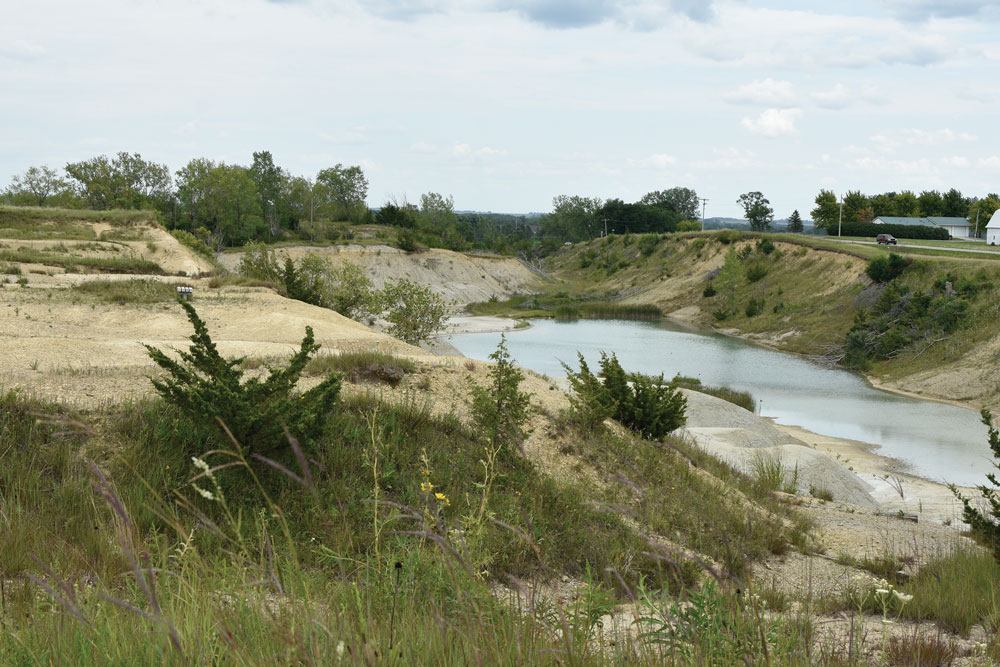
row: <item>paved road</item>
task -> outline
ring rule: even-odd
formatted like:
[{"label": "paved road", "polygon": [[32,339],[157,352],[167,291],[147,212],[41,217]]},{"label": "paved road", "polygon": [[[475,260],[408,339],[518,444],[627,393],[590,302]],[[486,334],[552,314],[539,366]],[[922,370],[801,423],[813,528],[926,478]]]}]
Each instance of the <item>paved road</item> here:
[{"label": "paved road", "polygon": [[[919,249],[933,249],[951,252],[970,253],[997,255],[1000,250],[993,250],[977,249],[936,246],[916,245],[912,244],[899,243],[897,247],[901,247]],[[847,244],[868,245],[878,245],[877,242],[867,241],[839,240],[834,237],[827,239]]]}]

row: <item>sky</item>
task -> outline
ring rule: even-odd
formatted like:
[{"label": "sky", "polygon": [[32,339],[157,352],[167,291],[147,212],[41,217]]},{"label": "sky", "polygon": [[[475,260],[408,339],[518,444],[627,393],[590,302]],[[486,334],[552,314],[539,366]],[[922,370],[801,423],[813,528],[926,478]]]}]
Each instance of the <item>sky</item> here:
[{"label": "sky", "polygon": [[706,216],[740,217],[739,194],[761,190],[781,219],[797,209],[807,218],[818,190],[876,192],[958,188],[968,196],[1000,191],[1000,113],[1000,4],[993,0],[845,0],[840,2],[651,0],[367,0],[87,0],[37,0],[7,4],[0,32],[0,188],[30,166],[64,167],[66,163],[127,150],[177,171],[194,157],[249,165],[254,151],[269,150],[280,167],[307,177],[335,164],[360,165],[369,179],[368,205],[377,207],[389,199],[417,202],[424,191],[453,195],[456,210],[545,212],[559,194],[637,201],[646,191],[687,186],[706,199]]}]

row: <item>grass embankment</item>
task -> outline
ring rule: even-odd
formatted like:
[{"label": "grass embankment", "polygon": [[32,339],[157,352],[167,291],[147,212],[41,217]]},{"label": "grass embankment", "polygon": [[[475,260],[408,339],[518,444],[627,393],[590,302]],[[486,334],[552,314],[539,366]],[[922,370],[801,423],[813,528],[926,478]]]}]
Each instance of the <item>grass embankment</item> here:
[{"label": "grass embankment", "polygon": [[[865,273],[868,262],[898,249],[842,243],[823,237],[786,234],[754,234],[724,231],[667,235],[612,236],[565,249],[548,259],[546,270],[560,281],[541,295],[518,297],[507,302],[476,304],[470,309],[477,313],[523,317],[549,315],[593,300],[641,308],[652,305],[667,314],[684,308],[684,316],[702,324],[730,330],[787,351],[838,359],[858,313],[874,306],[884,287],[871,281]],[[910,335],[888,360],[874,360],[868,371],[893,381],[953,365],[959,374],[979,347],[994,337],[1000,299],[1000,269],[991,256],[969,253],[956,256],[942,252],[937,256],[903,255],[909,263],[898,281],[913,292],[943,294],[945,281],[955,286],[974,285],[975,289],[961,289],[960,297],[968,303],[955,328],[946,335]],[[938,388],[944,398],[992,404],[996,387],[978,384],[966,392],[956,380],[954,388]],[[726,256],[735,254],[726,273]]]},{"label": "grass embankment", "polygon": [[96,240],[96,234],[91,223],[99,222],[109,224],[115,227],[125,227],[135,225],[156,225],[155,212],[138,210],[119,210],[97,211],[82,209],[68,209],[37,207],[20,207],[0,205],[0,238],[31,240],[63,239],[68,240]]},{"label": "grass embankment", "polygon": [[[551,479],[514,450],[492,448],[454,416],[436,417],[416,399],[396,404],[365,395],[342,400],[319,442],[301,458],[290,447],[269,466],[248,465],[204,425],[191,423],[157,399],[81,413],[9,392],[0,399],[0,496],[5,530],[0,531],[8,638],[0,647],[0,660],[86,663],[238,660],[244,662],[321,662],[339,650],[354,660],[447,661],[560,662],[567,654],[580,661],[655,661],[661,648],[622,637],[616,648],[600,648],[591,634],[595,621],[621,599],[623,589],[680,592],[704,576],[703,566],[684,554],[701,553],[719,576],[740,576],[754,559],[801,544],[804,534],[793,527],[794,514],[728,467],[677,441],[666,445],[607,434],[576,438],[583,456],[615,481],[595,486]],[[551,582],[567,574],[588,584],[576,603],[537,599],[518,615],[494,596],[491,585],[514,581]],[[395,365],[412,374],[413,364],[361,354],[317,359],[311,373]],[[214,469],[207,475],[188,456],[197,451]]]}]

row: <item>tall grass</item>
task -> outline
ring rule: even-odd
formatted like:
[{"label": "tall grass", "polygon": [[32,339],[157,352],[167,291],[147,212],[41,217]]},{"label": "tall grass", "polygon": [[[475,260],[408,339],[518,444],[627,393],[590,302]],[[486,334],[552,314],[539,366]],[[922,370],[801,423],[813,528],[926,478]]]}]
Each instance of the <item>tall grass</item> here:
[{"label": "tall grass", "polygon": [[56,252],[49,252],[26,248],[13,249],[0,249],[0,261],[26,263],[35,263],[50,266],[62,267],[69,272],[76,272],[81,268],[92,269],[112,273],[130,273],[163,274],[163,269],[154,262],[136,257],[85,257],[66,255]]},{"label": "tall grass", "polygon": [[120,305],[131,304],[147,304],[171,301],[177,298],[176,286],[170,284],[148,279],[128,279],[126,280],[91,280],[75,285],[72,289],[77,292],[94,295],[106,301]]},{"label": "tall grass", "polygon": [[703,385],[700,379],[677,374],[671,381],[673,385],[711,395],[755,413],[756,408],[756,402],[751,392],[736,390],[726,386],[719,386]]}]

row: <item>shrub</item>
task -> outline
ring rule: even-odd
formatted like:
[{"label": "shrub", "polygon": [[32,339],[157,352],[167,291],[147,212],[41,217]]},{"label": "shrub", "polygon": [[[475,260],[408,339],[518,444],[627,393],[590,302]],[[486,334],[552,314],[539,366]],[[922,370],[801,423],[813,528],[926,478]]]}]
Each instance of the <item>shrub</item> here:
[{"label": "shrub", "polygon": [[638,246],[640,252],[642,256],[647,257],[653,254],[661,241],[659,234],[645,234],[641,236]]},{"label": "shrub", "polygon": [[575,372],[564,366],[574,391],[572,415],[583,424],[594,427],[598,418],[603,421],[603,414],[607,414],[647,439],[658,440],[685,424],[686,399],[679,390],[664,380],[662,375],[654,377],[638,373],[626,373],[613,353],[610,357],[602,351],[600,364],[602,381],[597,381],[581,358],[581,371]]},{"label": "shrub", "polygon": [[530,400],[530,394],[520,391],[519,387],[524,378],[523,373],[513,362],[507,349],[503,334],[497,348],[489,357],[495,363],[488,373],[489,382],[485,388],[471,381],[471,410],[476,426],[488,435],[491,443],[495,446],[509,446],[520,442],[524,436],[524,426],[527,420]]},{"label": "shrub", "polygon": [[379,295],[380,301],[388,312],[384,315],[389,323],[388,330],[390,334],[412,345],[428,340],[442,330],[447,319],[447,304],[441,296],[434,293],[429,287],[404,279],[386,285]]},{"label": "shrub", "polygon": [[199,254],[214,260],[214,255],[210,247],[201,239],[190,232],[180,229],[170,230],[170,234],[183,245]]},{"label": "shrub", "polygon": [[408,228],[402,228],[397,231],[396,238],[396,246],[400,249],[406,252],[415,252],[419,247],[416,240],[416,236],[413,230]]},{"label": "shrub", "polygon": [[866,269],[866,273],[874,282],[883,283],[887,283],[901,275],[909,262],[900,255],[891,252],[888,256],[882,255],[872,259]]},{"label": "shrub", "polygon": [[[982,510],[972,504],[971,500],[960,494],[956,487],[952,486],[952,491],[963,504],[963,520],[986,541],[998,563],[1000,563],[1000,494],[997,490],[1000,486],[1000,480],[994,472],[990,472],[985,475],[991,486],[981,485],[977,487],[986,506]],[[1000,431],[992,425],[992,416],[989,410],[984,409],[981,413],[982,422],[988,427],[988,442],[994,457],[992,467],[1000,472]]]},{"label": "shrub", "polygon": [[745,270],[745,274],[748,281],[751,283],[759,281],[767,275],[768,271],[767,267],[761,263],[755,262],[748,265]]},{"label": "shrub", "polygon": [[757,245],[757,251],[765,255],[769,255],[775,251],[776,247],[774,243],[770,239],[766,238],[761,238]]},{"label": "shrub", "polygon": [[754,317],[762,312],[765,304],[764,299],[760,299],[750,298],[746,306],[745,311],[746,317]]},{"label": "shrub", "polygon": [[263,244],[251,243],[246,245],[237,270],[240,275],[249,278],[274,283],[281,282],[281,267],[278,262],[276,255]]},{"label": "shrub", "polygon": [[708,298],[715,296],[717,292],[712,282],[709,282],[706,286],[703,291],[703,297]]},{"label": "shrub", "polygon": [[219,353],[209,335],[206,326],[190,303],[179,301],[195,331],[190,338],[193,344],[188,351],[177,351],[181,361],[173,360],[160,350],[149,345],[144,345],[151,359],[168,373],[164,380],[151,379],[158,393],[169,403],[176,406],[193,422],[217,427],[220,440],[228,445],[226,427],[248,455],[254,453],[262,454],[274,449],[286,442],[284,428],[302,441],[309,442],[318,438],[338,398],[341,382],[339,375],[332,374],[313,389],[299,393],[295,386],[309,358],[320,346],[314,342],[312,329],[308,326],[300,347],[284,369],[272,370],[264,381],[255,378],[242,382],[244,371],[239,369],[242,359],[226,360]]},{"label": "shrub", "polygon": [[742,232],[739,230],[724,229],[717,232],[716,239],[721,243],[725,245],[738,241],[742,238]]}]

